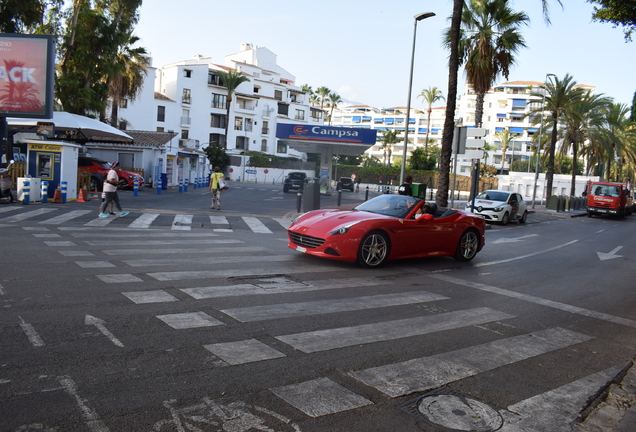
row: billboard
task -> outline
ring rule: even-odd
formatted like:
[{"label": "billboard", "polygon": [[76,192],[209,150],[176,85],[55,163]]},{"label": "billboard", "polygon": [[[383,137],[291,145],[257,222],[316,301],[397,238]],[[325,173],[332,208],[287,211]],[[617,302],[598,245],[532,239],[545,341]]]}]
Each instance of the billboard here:
[{"label": "billboard", "polygon": [[54,44],[52,35],[29,35],[0,33],[0,117],[37,118],[51,118],[53,103]]}]

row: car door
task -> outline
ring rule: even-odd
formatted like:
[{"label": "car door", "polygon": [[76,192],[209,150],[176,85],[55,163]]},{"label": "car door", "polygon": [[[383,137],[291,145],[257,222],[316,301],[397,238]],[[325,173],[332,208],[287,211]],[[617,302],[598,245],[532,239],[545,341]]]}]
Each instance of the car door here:
[{"label": "car door", "polygon": [[524,200],[522,196],[519,194],[515,194],[517,195],[518,205],[518,209],[517,213],[520,220],[523,216],[523,215],[527,210],[527,205]]},{"label": "car door", "polygon": [[511,193],[507,202],[510,206],[511,210],[509,218],[513,220],[517,219],[518,209],[518,201],[517,194],[513,193]]}]

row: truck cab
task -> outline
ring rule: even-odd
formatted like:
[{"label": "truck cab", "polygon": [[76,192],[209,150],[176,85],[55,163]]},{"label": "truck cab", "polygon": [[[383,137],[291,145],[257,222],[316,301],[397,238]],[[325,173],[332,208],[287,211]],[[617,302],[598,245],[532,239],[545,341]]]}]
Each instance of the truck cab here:
[{"label": "truck cab", "polygon": [[623,218],[627,215],[631,215],[633,211],[633,200],[630,191],[625,183],[609,182],[590,182],[587,191],[587,214],[589,218],[595,215],[610,215]]}]

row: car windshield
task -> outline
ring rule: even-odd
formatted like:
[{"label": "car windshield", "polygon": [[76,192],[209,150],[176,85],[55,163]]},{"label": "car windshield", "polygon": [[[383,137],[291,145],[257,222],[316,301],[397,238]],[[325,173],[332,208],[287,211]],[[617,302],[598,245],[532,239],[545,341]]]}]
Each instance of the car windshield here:
[{"label": "car windshield", "polygon": [[412,207],[422,200],[410,196],[396,195],[387,195],[381,195],[355,207],[355,210],[379,214],[401,218],[405,217],[409,212]]},{"label": "car windshield", "polygon": [[503,202],[507,201],[508,198],[510,194],[506,192],[498,191],[486,191],[481,193],[475,198],[480,199],[485,199],[495,201],[499,201]]}]

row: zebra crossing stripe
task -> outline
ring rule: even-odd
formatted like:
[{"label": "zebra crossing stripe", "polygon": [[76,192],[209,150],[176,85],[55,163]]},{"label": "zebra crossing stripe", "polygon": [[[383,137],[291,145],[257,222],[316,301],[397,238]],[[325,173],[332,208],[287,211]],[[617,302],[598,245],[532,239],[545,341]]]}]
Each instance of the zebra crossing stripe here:
[{"label": "zebra crossing stripe", "polygon": [[357,345],[384,341],[426,334],[507,319],[514,318],[514,316],[488,308],[485,307],[411,318],[342,328],[323,330],[278,336],[277,339],[301,351],[308,353],[323,351]]},{"label": "zebra crossing stripe", "polygon": [[290,219],[278,218],[273,218],[273,220],[277,222],[286,230],[288,229],[291,224],[291,220]]},{"label": "zebra crossing stripe", "polygon": [[[136,232],[132,231],[125,234],[125,238],[177,238],[181,239],[188,238],[195,238],[199,239],[205,237],[218,237],[218,235],[210,232],[191,233],[186,233],[167,231],[152,231]],[[103,233],[105,232],[78,232],[76,233],[71,233],[70,236],[78,238],[89,238],[93,239],[98,238],[112,238],[112,232]]]},{"label": "zebra crossing stripe", "polygon": [[476,346],[422,358],[418,358],[402,362],[348,373],[352,377],[392,397],[397,397],[412,393],[433,389],[455,381],[553,351],[591,340],[590,336],[560,328],[554,328],[529,334],[507,338]]},{"label": "zebra crossing stripe", "polygon": [[0,220],[0,222],[7,223],[13,223],[18,222],[57,210],[56,208],[41,208],[36,210],[24,212],[16,215],[10,216]]},{"label": "zebra crossing stripe", "polygon": [[213,215],[209,216],[210,223],[214,225],[229,225],[229,222],[225,216],[211,216]]},{"label": "zebra crossing stripe", "polygon": [[150,226],[159,215],[158,213],[143,213],[142,215],[136,218],[133,222],[128,225],[128,228],[139,229],[146,229],[150,227]]},{"label": "zebra crossing stripe", "polygon": [[20,208],[16,206],[11,206],[9,207],[4,207],[0,208],[0,213],[3,213],[17,210]]},{"label": "zebra crossing stripe", "polygon": [[[85,243],[90,246],[145,246],[168,245],[184,245],[184,239],[165,239],[163,240],[133,240],[129,241],[121,240],[85,241]],[[188,240],[187,243],[192,245],[197,244],[210,244],[218,241],[204,238],[204,239],[195,240],[197,239]]]},{"label": "zebra crossing stripe", "polygon": [[450,299],[443,296],[426,292],[406,292],[396,294],[378,295],[344,299],[339,299],[336,303],[332,300],[259,306],[221,310],[224,313],[242,322],[247,322],[321,314],[360,310],[429,302]]},{"label": "zebra crossing stripe", "polygon": [[[126,264],[132,267],[161,266],[179,266],[182,264],[192,263],[211,264],[231,264],[237,262],[237,257],[199,256],[199,257],[178,259],[174,258],[170,259],[148,259],[126,260],[122,261]],[[296,257],[288,255],[262,255],[260,256],[250,256],[249,259],[250,263],[257,262],[282,262],[295,260]]]},{"label": "zebra crossing stripe", "polygon": [[106,226],[115,220],[115,216],[112,217],[104,218],[99,218],[99,217],[88,222],[84,224],[84,226],[93,227],[102,227]]},{"label": "zebra crossing stripe", "polygon": [[181,214],[176,214],[173,221],[171,228],[173,230],[191,230],[192,228],[191,226],[193,218],[193,215]]},{"label": "zebra crossing stripe", "polygon": [[[267,248],[253,246],[223,247],[216,246],[214,247],[207,248],[167,249],[130,249],[108,250],[102,250],[103,254],[117,256],[126,255],[171,254],[169,255],[186,254],[213,253],[221,254],[235,251],[238,252],[257,252],[270,250]],[[244,243],[243,241],[231,239],[220,239],[216,240],[210,240],[209,243],[220,244],[240,244]]]},{"label": "zebra crossing stripe", "polygon": [[93,213],[93,210],[75,210],[67,213],[62,214],[46,220],[39,222],[41,224],[60,224],[89,213]]},{"label": "zebra crossing stripe", "polygon": [[[262,276],[269,275],[275,275],[281,272],[280,268],[273,268],[271,266],[264,268],[238,269],[227,269],[200,271],[188,271],[166,272],[147,273],[147,275],[157,280],[162,281],[187,280],[225,277],[248,276],[258,275]],[[308,273],[317,272],[337,272],[342,270],[334,266],[302,265],[298,265],[284,270],[286,274]]]},{"label": "zebra crossing stripe", "polygon": [[251,230],[256,233],[272,233],[272,231],[267,228],[258,218],[254,217],[242,217],[242,218],[246,223]]}]

